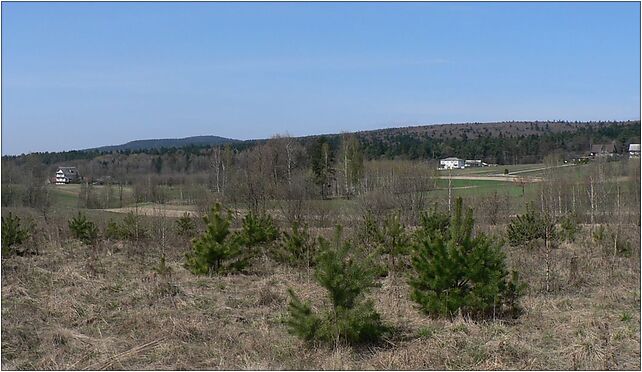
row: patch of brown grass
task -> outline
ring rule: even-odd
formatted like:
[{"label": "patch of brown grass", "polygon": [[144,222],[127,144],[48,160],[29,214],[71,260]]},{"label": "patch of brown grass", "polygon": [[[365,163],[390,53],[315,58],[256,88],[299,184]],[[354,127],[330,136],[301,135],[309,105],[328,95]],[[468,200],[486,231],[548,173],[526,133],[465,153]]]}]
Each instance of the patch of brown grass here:
[{"label": "patch of brown grass", "polygon": [[[640,369],[640,334],[639,249],[630,257],[612,257],[586,239],[575,243],[562,245],[554,251],[554,292],[543,292],[543,261],[539,252],[507,247],[509,262],[529,285],[528,293],[523,299],[524,315],[515,321],[475,321],[459,317],[453,320],[433,320],[420,313],[410,298],[404,272],[383,279],[372,295],[384,320],[395,328],[394,337],[380,344],[357,348],[345,347],[309,346],[288,333],[282,321],[286,313],[289,287],[318,309],[329,305],[326,293],[306,273],[260,258],[248,274],[207,277],[196,277],[182,267],[183,250],[166,252],[173,273],[167,277],[153,272],[160,256],[159,249],[152,244],[140,248],[121,243],[107,242],[93,249],[72,241],[43,245],[36,256],[5,258],[2,263],[2,368],[8,369],[527,369]],[[578,257],[578,280],[571,283],[569,265],[571,257]]]}]

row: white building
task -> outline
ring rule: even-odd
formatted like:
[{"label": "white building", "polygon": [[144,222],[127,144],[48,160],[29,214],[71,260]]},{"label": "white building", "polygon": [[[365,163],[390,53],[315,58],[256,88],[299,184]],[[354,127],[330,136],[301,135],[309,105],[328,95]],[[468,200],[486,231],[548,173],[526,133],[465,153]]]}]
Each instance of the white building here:
[{"label": "white building", "polygon": [[471,167],[483,167],[488,166],[488,164],[484,162],[481,161],[483,160],[474,160],[469,159],[465,160],[465,166],[466,168]]},{"label": "white building", "polygon": [[56,174],[56,184],[66,184],[78,181],[79,179],[79,175],[78,171],[76,167],[58,167]]},{"label": "white building", "polygon": [[454,157],[451,157],[440,160],[440,169],[463,169],[465,166],[465,160]]},{"label": "white building", "polygon": [[641,145],[639,144],[630,144],[629,147],[629,157],[632,158],[640,157]]}]

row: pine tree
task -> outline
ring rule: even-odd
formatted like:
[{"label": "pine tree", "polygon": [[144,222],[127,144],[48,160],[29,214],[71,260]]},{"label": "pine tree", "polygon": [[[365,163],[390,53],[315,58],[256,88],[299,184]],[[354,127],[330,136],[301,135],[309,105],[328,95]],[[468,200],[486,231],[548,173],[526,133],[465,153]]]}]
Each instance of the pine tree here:
[{"label": "pine tree", "polygon": [[[472,235],[473,226],[472,209],[468,209],[463,216],[462,201],[459,197],[456,202],[455,214],[448,220],[447,229],[433,228],[430,233],[421,230],[417,237],[416,252],[412,260],[415,274],[410,281],[412,292],[411,296],[420,306],[425,313],[434,317],[443,316],[451,317],[459,312],[474,317],[493,317],[505,313],[516,314],[517,300],[523,288],[516,275],[509,279],[501,244],[483,234]],[[445,226],[442,221],[437,226]]]},{"label": "pine tree", "polygon": [[516,216],[510,223],[507,228],[507,233],[510,245],[513,246],[521,246],[526,245],[538,239],[544,240],[548,237],[552,237],[555,231],[555,223],[551,219],[540,213],[531,206],[533,205],[527,205],[527,210],[525,214]]},{"label": "pine tree", "polygon": [[545,257],[545,279],[546,291],[550,292],[550,279],[551,263],[552,243],[560,237],[556,228],[556,222],[554,216],[548,213],[541,213],[537,211],[531,206],[527,206],[527,213],[523,215],[519,215],[508,225],[507,232],[509,241],[512,246],[519,246],[533,243],[539,240],[543,241]]},{"label": "pine tree", "polygon": [[68,223],[70,229],[74,238],[75,238],[88,245],[92,244],[96,241],[98,234],[98,230],[96,226],[93,222],[88,220],[85,215],[80,212],[79,211],[77,216],[72,218]]},{"label": "pine tree", "polygon": [[231,271],[236,270],[241,270],[247,263],[248,257],[243,257],[240,247],[240,239],[235,235],[230,233],[229,227],[232,219],[231,213],[228,209],[227,215],[223,216],[221,205],[217,203],[212,209],[209,215],[204,217],[206,225],[206,230],[200,237],[193,240],[193,247],[192,251],[186,254],[186,267],[195,274],[207,274]]},{"label": "pine tree", "polygon": [[270,243],[278,239],[279,235],[279,232],[274,223],[272,218],[269,214],[258,215],[250,211],[243,219],[242,223],[241,238],[243,243],[248,247],[254,247],[261,244]]},{"label": "pine tree", "polygon": [[433,236],[437,232],[444,234],[448,231],[448,228],[450,223],[450,219],[449,215],[438,211],[436,204],[430,212],[422,212],[420,215],[420,227],[416,235],[421,238]]},{"label": "pine tree", "polygon": [[287,322],[290,332],[303,338],[308,341],[316,340],[324,342],[346,342],[352,344],[375,342],[389,330],[382,322],[379,315],[375,310],[373,302],[364,298],[369,289],[375,286],[372,265],[364,255],[357,252],[349,242],[341,242],[341,229],[337,227],[334,245],[324,239],[319,239],[320,251],[315,268],[315,276],[317,280],[328,292],[331,302],[332,308],[321,315],[315,314],[307,303],[302,303],[292,290],[290,291],[289,318]]},{"label": "pine tree", "polygon": [[146,239],[148,236],[148,232],[143,224],[141,219],[139,215],[132,212],[129,212],[125,217],[119,227],[121,237],[128,240],[136,242]]},{"label": "pine tree", "polygon": [[193,233],[196,227],[194,222],[192,218],[186,211],[176,222],[176,227],[178,235],[185,236],[192,236]]},{"label": "pine tree", "polygon": [[277,257],[280,261],[285,262],[293,266],[305,266],[309,267],[312,265],[312,261],[314,254],[314,246],[308,231],[307,225],[302,225],[297,221],[292,223],[290,232],[284,231],[279,246],[278,245]]},{"label": "pine tree", "polygon": [[20,218],[9,212],[7,217],[1,217],[1,229],[2,251],[3,255],[16,252],[14,247],[21,244],[29,238],[30,234],[26,228],[22,228]]}]

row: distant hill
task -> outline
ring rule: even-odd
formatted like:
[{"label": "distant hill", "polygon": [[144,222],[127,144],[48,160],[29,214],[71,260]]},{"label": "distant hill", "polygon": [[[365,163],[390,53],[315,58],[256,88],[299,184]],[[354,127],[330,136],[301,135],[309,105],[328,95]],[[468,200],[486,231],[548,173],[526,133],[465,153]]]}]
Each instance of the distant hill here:
[{"label": "distant hill", "polygon": [[225,144],[229,143],[240,142],[239,140],[210,135],[208,136],[197,136],[175,139],[152,139],[131,141],[124,144],[118,145],[106,146],[89,149],[87,150],[95,150],[100,152],[123,151],[134,151],[167,148],[180,148],[190,146],[209,146]]}]

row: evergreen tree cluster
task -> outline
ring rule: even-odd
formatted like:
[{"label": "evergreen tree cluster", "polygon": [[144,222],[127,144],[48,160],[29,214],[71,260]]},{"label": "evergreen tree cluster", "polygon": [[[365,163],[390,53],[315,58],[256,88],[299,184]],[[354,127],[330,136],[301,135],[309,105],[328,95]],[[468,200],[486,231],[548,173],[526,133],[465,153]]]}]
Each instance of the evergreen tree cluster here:
[{"label": "evergreen tree cluster", "polygon": [[462,200],[458,197],[454,215],[450,217],[448,224],[444,223],[443,216],[427,217],[423,220],[429,222],[422,229],[417,239],[413,261],[415,273],[410,282],[412,289],[411,298],[417,302],[425,313],[434,317],[443,316],[451,317],[459,313],[469,316],[486,318],[509,314],[513,316],[519,314],[517,300],[523,288],[516,273],[509,274],[506,265],[501,243],[481,233],[473,236],[472,208],[463,213]]}]

